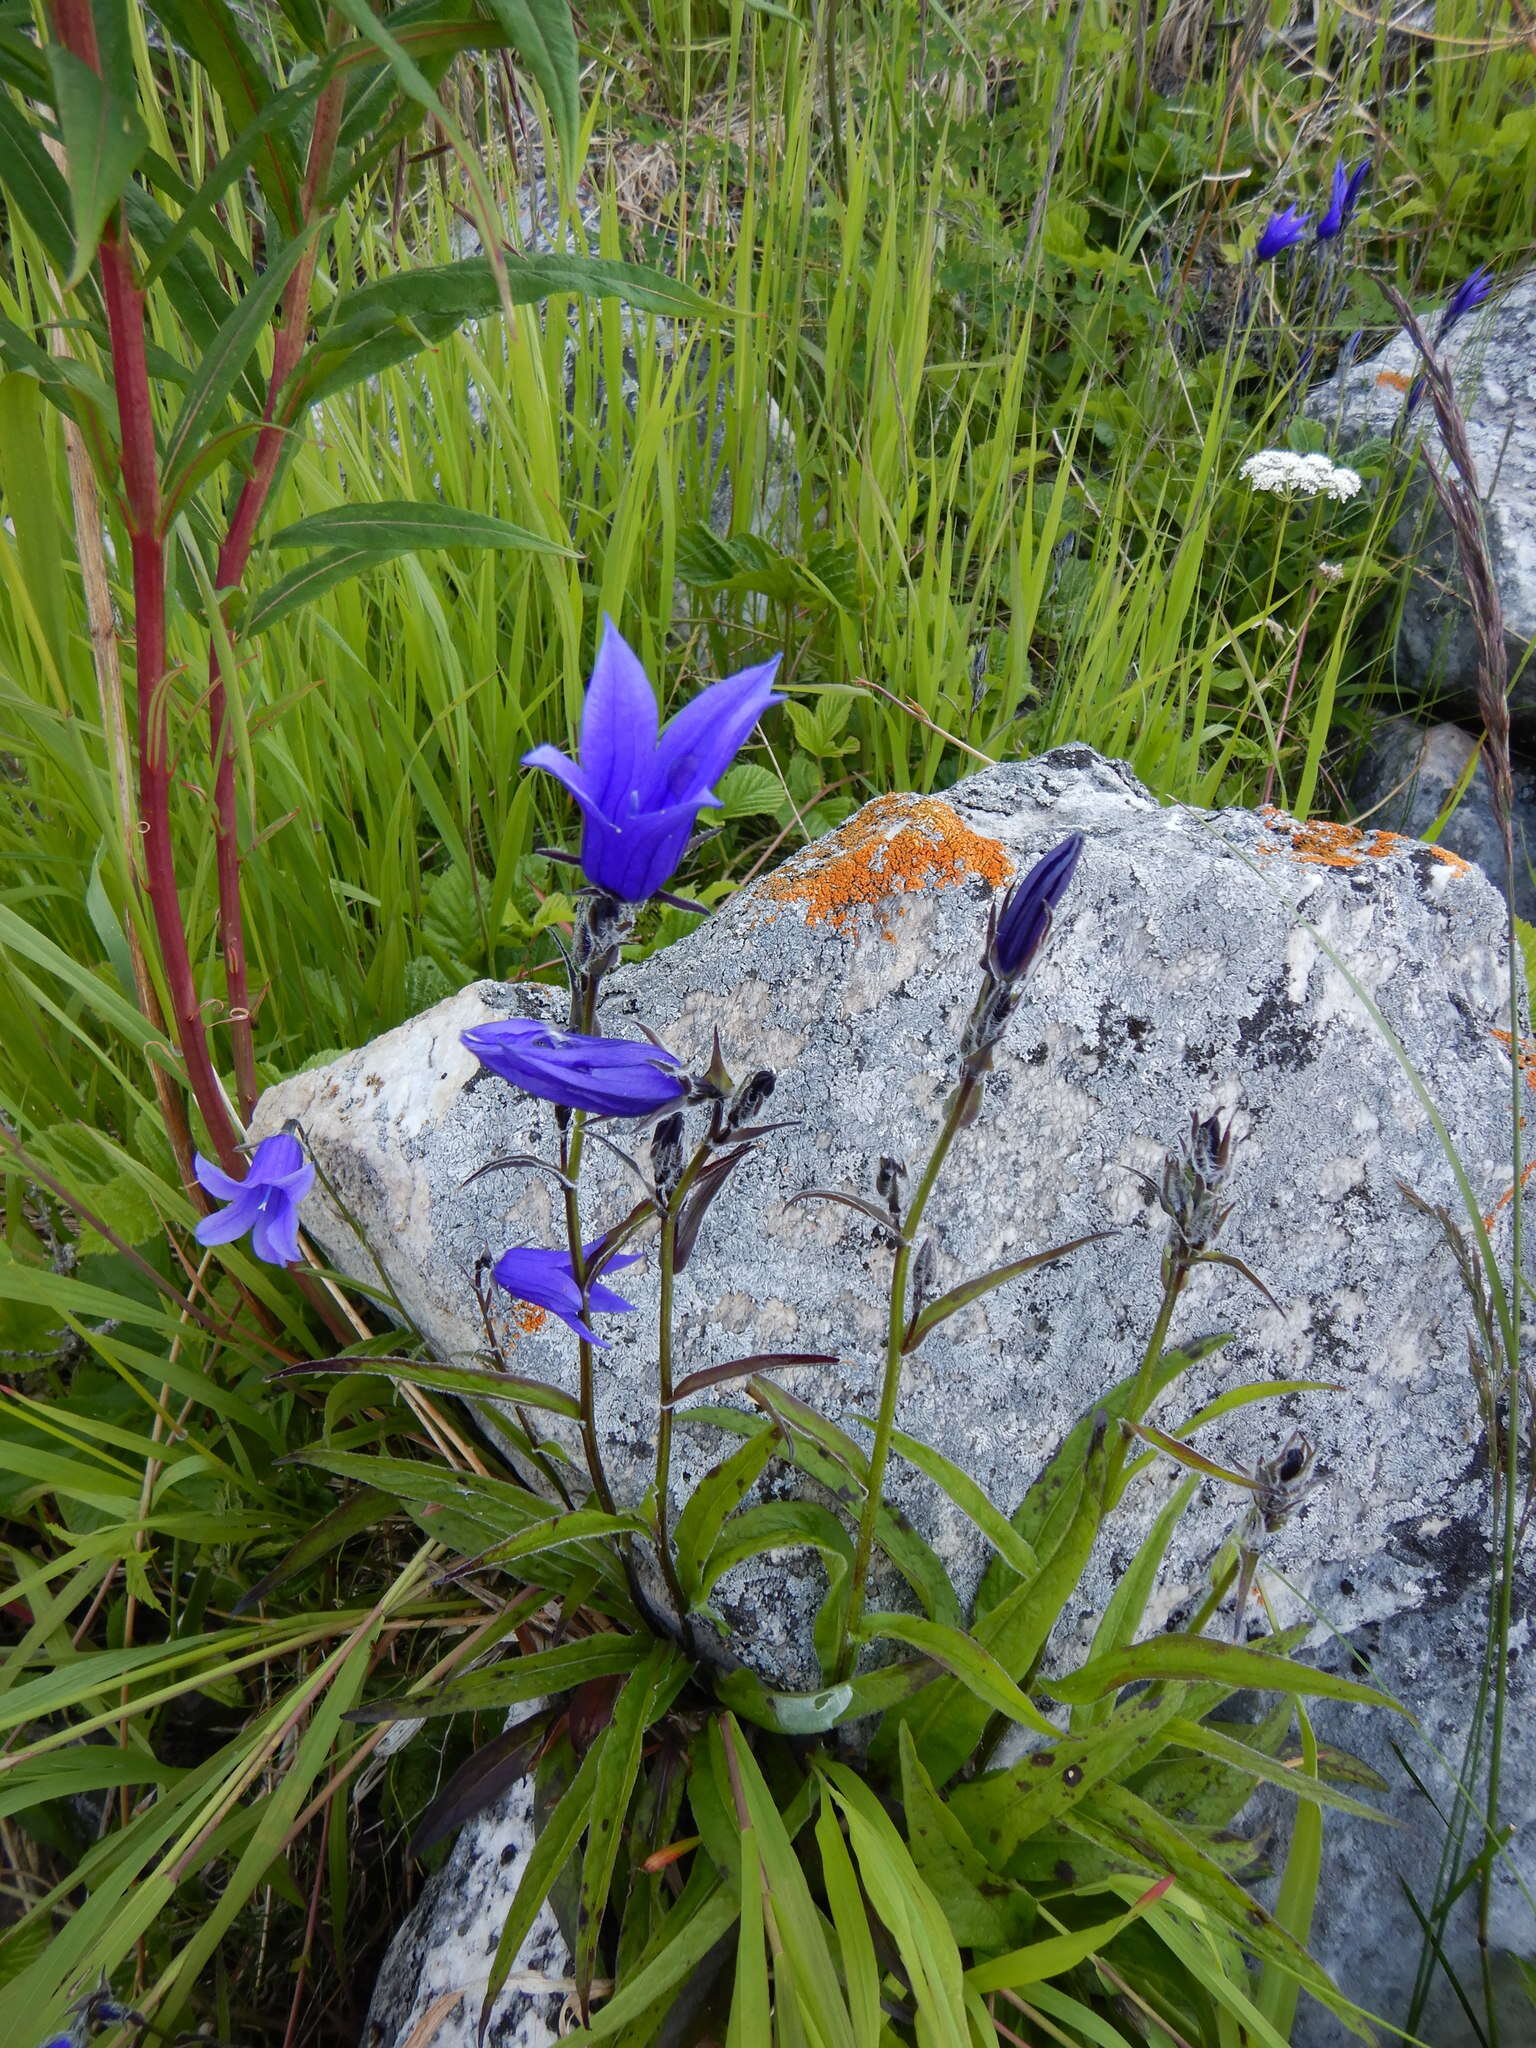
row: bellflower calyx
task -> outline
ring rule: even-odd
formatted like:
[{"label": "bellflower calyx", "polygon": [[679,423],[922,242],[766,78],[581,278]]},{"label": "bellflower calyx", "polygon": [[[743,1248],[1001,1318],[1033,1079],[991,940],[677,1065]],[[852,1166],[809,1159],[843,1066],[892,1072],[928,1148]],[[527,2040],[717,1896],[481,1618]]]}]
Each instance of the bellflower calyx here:
[{"label": "bellflower calyx", "polygon": [[[584,1322],[582,1290],[575,1279],[569,1253],[548,1249],[516,1247],[507,1250],[492,1268],[495,1280],[513,1297],[549,1311],[574,1333],[604,1350],[610,1346]],[[614,1312],[633,1310],[634,1305],[596,1280],[587,1282],[585,1311]],[[615,1269],[635,1263],[644,1255],[636,1254],[613,1257],[608,1266]],[[583,1264],[592,1261],[601,1250],[601,1239],[583,1248]]]},{"label": "bellflower calyx", "polygon": [[607,618],[586,698],[578,763],[546,743],[522,757],[525,765],[546,769],[568,788],[584,814],[580,864],[590,884],[628,903],[642,902],[665,887],[682,857],[701,807],[719,800],[714,786],[763,713],[780,699],[771,689],[779,658],[743,670],[704,689],[660,731],[656,697],[639,659]]},{"label": "bellflower calyx", "polygon": [[1302,239],[1311,223],[1311,216],[1302,214],[1296,208],[1287,208],[1274,215],[1261,233],[1254,251],[1255,260],[1262,263],[1272,260]]},{"label": "bellflower calyx", "polygon": [[461,1042],[489,1070],[526,1093],[571,1109],[612,1116],[647,1117],[684,1097],[688,1083],[675,1056],[652,1043],[592,1036],[563,1030],[532,1019],[506,1019],[475,1026],[461,1034]]},{"label": "bellflower calyx", "polygon": [[1369,158],[1362,158],[1351,170],[1347,170],[1342,158],[1335,163],[1332,175],[1332,186],[1329,206],[1319,220],[1315,232],[1318,241],[1327,241],[1336,237],[1347,223],[1356,206],[1359,190],[1370,170]]},{"label": "bellflower calyx", "polygon": [[194,1155],[194,1173],[203,1190],[229,1206],[200,1220],[194,1235],[203,1246],[223,1244],[250,1233],[254,1254],[268,1263],[284,1265],[298,1261],[298,1208],[315,1181],[315,1168],[306,1158],[298,1138],[284,1131],[263,1139],[255,1148],[244,1180],[236,1180],[200,1154]]}]

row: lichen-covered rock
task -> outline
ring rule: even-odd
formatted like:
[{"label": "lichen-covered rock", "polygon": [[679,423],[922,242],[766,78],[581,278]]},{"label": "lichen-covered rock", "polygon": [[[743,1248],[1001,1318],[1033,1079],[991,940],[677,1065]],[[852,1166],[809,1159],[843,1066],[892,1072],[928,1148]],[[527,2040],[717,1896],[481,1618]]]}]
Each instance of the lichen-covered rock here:
[{"label": "lichen-covered rock", "polygon": [[[770,1349],[833,1353],[836,1365],[785,1372],[793,1391],[855,1433],[874,1408],[889,1255],[875,1226],[856,1211],[789,1199],[811,1185],[869,1192],[882,1153],[920,1168],[952,1078],[992,892],[1073,828],[1087,834],[1086,853],[997,1059],[982,1117],[961,1137],[928,1216],[939,1290],[990,1266],[1095,1230],[1114,1235],[963,1310],[908,1363],[898,1422],[972,1473],[1010,1511],[1070,1422],[1134,1367],[1154,1314],[1164,1222],[1146,1187],[1196,1111],[1234,1110],[1240,1134],[1223,1246],[1262,1276],[1273,1303],[1218,1266],[1196,1273],[1173,1334],[1238,1331],[1158,1412],[1174,1428],[1223,1391],[1286,1380],[1331,1384],[1233,1408],[1201,1435],[1213,1455],[1251,1466],[1300,1426],[1316,1444],[1329,1480],[1272,1542],[1268,1591],[1287,1621],[1309,1600],[1342,1632],[1458,1601],[1438,1534],[1478,1530],[1484,1510],[1479,1404],[1466,1368],[1467,1300],[1436,1225],[1404,1201],[1399,1181],[1455,1209],[1458,1185],[1425,1099],[1434,1104],[1480,1204],[1496,1222],[1507,1204],[1509,1077],[1499,897],[1478,872],[1442,848],[1278,815],[1162,808],[1122,769],[1079,747],[976,775],[942,797],[886,797],[734,898],[707,926],[612,979],[602,1017],[610,1034],[637,1035],[642,1021],[689,1063],[706,1064],[715,1031],[732,1070],[777,1069],[771,1113],[797,1122],[767,1140],[712,1213],[678,1290],[679,1372]],[[552,1113],[480,1071],[458,1034],[491,1015],[556,1015],[553,990],[478,984],[359,1052],[272,1089],[259,1108],[259,1133],[294,1117],[370,1242],[366,1249],[322,1201],[305,1217],[344,1270],[376,1282],[376,1256],[410,1316],[442,1355],[474,1353],[485,1343],[470,1281],[476,1261],[516,1243],[559,1241],[548,1181],[519,1171],[466,1180],[490,1158],[555,1148]],[[731,1651],[789,1688],[816,1683],[809,1626],[824,1585],[814,1557],[789,1551],[738,1568],[719,1591]],[[604,1318],[598,1420],[615,1492],[634,1502],[650,1482],[656,1433],[651,1263],[621,1276],[640,1312]],[[1187,1514],[1152,1603],[1150,1627],[1173,1623],[1247,1500],[1211,1484]],[[1099,1549],[1059,1656],[1072,1656],[1174,1478],[1161,1468],[1139,1483]],[[974,1531],[924,1479],[901,1469],[895,1494],[969,1597],[982,1561]],[[503,1300],[497,1334],[518,1371],[572,1387],[575,1359],[560,1326]],[[619,1162],[595,1150],[583,1213],[593,1232],[627,1212],[633,1184]],[[679,1499],[731,1444],[717,1429],[681,1421],[674,1453]],[[1352,1853],[1390,1887],[1394,1838],[1348,1825]],[[1394,1979],[1344,1982],[1379,2005],[1398,1995],[1412,1961]]]},{"label": "lichen-covered rock", "polygon": [[[1503,609],[1511,675],[1511,713],[1517,728],[1536,730],[1536,663],[1526,659],[1536,635],[1536,271],[1521,277],[1452,331],[1439,352],[1452,370],[1476,468],[1493,568]],[[1392,545],[1416,564],[1401,614],[1396,651],[1396,673],[1400,684],[1428,701],[1475,709],[1478,651],[1450,533],[1417,462],[1404,515],[1392,532]],[[1335,432],[1342,451],[1364,440],[1402,433],[1402,414],[1420,365],[1407,335],[1399,334],[1369,360],[1351,364],[1308,396],[1306,411]],[[1402,445],[1412,451],[1420,436],[1432,460],[1446,461],[1427,398],[1417,406]]]}]

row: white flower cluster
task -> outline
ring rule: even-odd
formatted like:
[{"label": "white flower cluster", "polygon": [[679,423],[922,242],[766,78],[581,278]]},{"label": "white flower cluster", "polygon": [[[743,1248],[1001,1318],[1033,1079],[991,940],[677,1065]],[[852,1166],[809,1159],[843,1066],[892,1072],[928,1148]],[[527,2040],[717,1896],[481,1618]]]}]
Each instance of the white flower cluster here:
[{"label": "white flower cluster", "polygon": [[1361,489],[1362,479],[1354,469],[1336,465],[1320,454],[1301,454],[1285,450],[1271,449],[1258,452],[1241,463],[1240,473],[1253,490],[1281,495],[1318,496],[1325,495],[1341,501],[1353,498]]}]

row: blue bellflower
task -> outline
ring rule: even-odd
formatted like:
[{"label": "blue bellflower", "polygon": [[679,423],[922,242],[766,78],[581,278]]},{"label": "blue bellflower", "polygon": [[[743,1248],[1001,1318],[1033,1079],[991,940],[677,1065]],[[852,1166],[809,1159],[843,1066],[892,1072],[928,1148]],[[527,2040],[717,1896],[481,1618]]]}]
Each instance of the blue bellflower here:
[{"label": "blue bellflower", "polygon": [[765,710],[782,699],[771,692],[778,659],[739,672],[704,689],[660,731],[656,697],[640,661],[608,618],[584,704],[579,764],[545,743],[523,757],[524,765],[545,768],[567,787],[584,813],[581,862],[588,883],[626,902],[641,903],[664,888],[682,857],[701,807],[718,800],[714,786]]},{"label": "blue bellflower", "polygon": [[528,1018],[491,1021],[461,1033],[461,1042],[492,1072],[526,1093],[576,1110],[611,1116],[645,1117],[680,1100],[687,1093],[687,1082],[674,1055],[650,1043],[591,1036],[562,1030]]},{"label": "blue bellflower", "polygon": [[1336,161],[1332,175],[1331,199],[1328,208],[1319,220],[1315,231],[1317,240],[1328,241],[1338,236],[1354,211],[1360,188],[1369,172],[1369,158],[1363,158],[1348,172],[1342,159]]},{"label": "blue bellflower", "polygon": [[1048,935],[1054,910],[1071,881],[1085,842],[1082,833],[1073,833],[1035,863],[1027,875],[1010,890],[997,916],[987,959],[987,966],[998,982],[1012,982],[1024,972]]},{"label": "blue bellflower", "polygon": [[[582,1320],[582,1291],[575,1281],[569,1253],[552,1250],[515,1247],[506,1251],[493,1267],[494,1279],[513,1297],[549,1311],[577,1335],[604,1349],[610,1346]],[[631,1311],[634,1305],[598,1281],[588,1281],[587,1310],[605,1312]],[[610,1270],[636,1263],[643,1254],[616,1256],[609,1263]],[[594,1260],[601,1248],[601,1239],[583,1249],[584,1264]]]},{"label": "blue bellflower", "polygon": [[1302,239],[1311,222],[1311,216],[1301,214],[1296,208],[1288,208],[1273,216],[1262,232],[1254,250],[1255,261],[1263,263],[1272,260]]},{"label": "blue bellflower", "polygon": [[297,1211],[315,1181],[315,1167],[306,1159],[298,1139],[286,1132],[264,1138],[256,1147],[244,1180],[236,1180],[200,1154],[194,1155],[194,1172],[202,1188],[228,1207],[199,1221],[194,1236],[204,1246],[224,1244],[251,1232],[253,1252],[264,1261],[284,1266],[299,1259]]},{"label": "blue bellflower", "polygon": [[1457,324],[1486,300],[1493,287],[1493,280],[1486,266],[1480,266],[1459,285],[1448,300],[1437,327],[1434,339],[1436,344],[1443,340]]}]

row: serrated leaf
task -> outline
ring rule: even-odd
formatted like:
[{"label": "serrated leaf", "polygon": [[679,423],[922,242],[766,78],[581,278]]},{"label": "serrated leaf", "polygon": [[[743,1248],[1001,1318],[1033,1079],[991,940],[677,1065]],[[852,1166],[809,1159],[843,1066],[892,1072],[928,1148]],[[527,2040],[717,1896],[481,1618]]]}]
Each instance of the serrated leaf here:
[{"label": "serrated leaf", "polygon": [[727,821],[760,816],[776,816],[785,801],[784,784],[773,771],[753,763],[741,763],[729,770],[720,780],[718,786],[719,805],[711,807]]},{"label": "serrated leaf", "polygon": [[392,500],[338,507],[300,519],[273,535],[269,544],[277,548],[314,547],[362,548],[382,559],[421,549],[459,547],[516,548],[575,559],[574,551],[499,517],[449,506],[437,501]]},{"label": "serrated leaf", "polygon": [[72,290],[82,281],[93,263],[104,225],[117,207],[149,140],[135,110],[119,96],[107,79],[71,51],[54,43],[47,50],[64,150],[73,221],[73,258],[64,286]]}]

